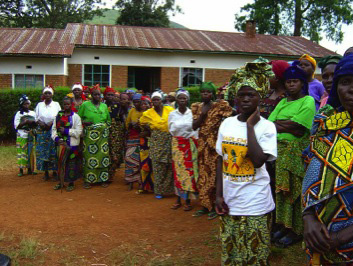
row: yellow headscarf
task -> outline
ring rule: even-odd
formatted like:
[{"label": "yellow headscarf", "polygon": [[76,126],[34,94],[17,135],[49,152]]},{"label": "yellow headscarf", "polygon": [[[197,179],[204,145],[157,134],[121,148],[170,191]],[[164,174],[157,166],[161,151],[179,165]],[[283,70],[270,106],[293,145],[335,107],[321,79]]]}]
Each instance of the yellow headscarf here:
[{"label": "yellow headscarf", "polygon": [[307,60],[308,61],[313,65],[315,71],[316,67],[317,64],[315,59],[307,54],[305,54],[303,55],[299,58],[299,61],[303,60]]}]

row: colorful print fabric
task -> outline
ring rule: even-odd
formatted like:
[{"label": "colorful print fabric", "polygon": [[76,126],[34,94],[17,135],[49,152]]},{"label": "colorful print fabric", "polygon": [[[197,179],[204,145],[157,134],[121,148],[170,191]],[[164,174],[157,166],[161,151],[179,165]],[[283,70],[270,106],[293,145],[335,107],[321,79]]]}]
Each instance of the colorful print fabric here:
[{"label": "colorful print fabric", "polygon": [[195,199],[197,196],[197,192],[198,168],[198,163],[197,159],[198,155],[197,146],[197,141],[195,138],[173,137],[172,144],[173,171],[174,175],[174,181],[177,195],[183,198]]},{"label": "colorful print fabric", "polygon": [[104,123],[100,123],[89,126],[84,129],[83,147],[84,163],[84,181],[90,183],[106,182],[109,179],[108,168],[110,164],[109,151],[108,139],[109,135],[109,130],[108,126]]}]

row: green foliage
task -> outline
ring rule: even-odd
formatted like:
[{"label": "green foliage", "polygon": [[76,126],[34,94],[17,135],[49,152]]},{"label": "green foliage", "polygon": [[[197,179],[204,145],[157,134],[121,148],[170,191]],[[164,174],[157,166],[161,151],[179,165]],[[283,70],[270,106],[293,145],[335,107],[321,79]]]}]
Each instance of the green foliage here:
[{"label": "green foliage", "polygon": [[174,14],[181,11],[180,7],[175,4],[175,0],[119,0],[116,2],[116,6],[120,11],[120,15],[118,18],[116,23],[122,25],[139,26],[162,27],[169,27],[170,23],[168,15],[168,12],[172,11]]},{"label": "green foliage", "polygon": [[194,86],[196,87],[187,87],[183,88],[186,89],[190,94],[190,106],[192,103],[199,102],[201,101],[200,91],[199,90],[199,86]]},{"label": "green foliage", "polygon": [[73,0],[69,1],[61,0],[29,0],[27,1],[23,0],[11,1],[8,0],[4,1],[0,1],[0,26],[5,27],[21,27],[30,28],[34,27],[39,28],[65,28],[67,23],[81,23],[92,18],[96,15],[102,15],[99,5],[103,4],[103,0]]},{"label": "green foliage", "polygon": [[274,1],[268,0],[256,0],[252,3],[246,5],[241,8],[241,12],[235,15],[235,28],[238,30],[245,30],[245,21],[249,19],[256,21],[258,32],[262,34],[285,35],[306,36],[315,42],[319,42],[324,34],[326,38],[340,43],[343,39],[342,24],[350,25],[353,21],[353,15],[352,0],[289,0],[291,1],[279,0]]},{"label": "green foliage", "polygon": [[[15,131],[13,127],[13,120],[15,115],[19,108],[18,100],[22,94],[26,94],[31,101],[31,109],[34,109],[37,104],[41,100],[42,90],[40,89],[0,89],[0,102],[5,104],[0,104],[0,139],[4,140],[9,138],[14,139],[15,137]],[[53,99],[60,103],[64,96],[65,96],[72,91],[69,87],[56,87]]]}]

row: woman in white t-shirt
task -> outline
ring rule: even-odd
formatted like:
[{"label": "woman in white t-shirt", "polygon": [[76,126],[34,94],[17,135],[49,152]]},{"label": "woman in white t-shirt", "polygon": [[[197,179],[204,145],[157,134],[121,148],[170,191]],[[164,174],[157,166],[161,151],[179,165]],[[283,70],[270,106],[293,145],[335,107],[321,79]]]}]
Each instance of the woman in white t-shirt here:
[{"label": "woman in white t-shirt", "polygon": [[232,77],[231,85],[235,91],[237,107],[240,112],[237,116],[228,118],[223,121],[219,129],[216,148],[218,154],[217,165],[217,184],[216,211],[221,217],[222,265],[267,265],[270,251],[270,232],[269,228],[271,217],[270,213],[275,207],[271,192],[269,175],[266,169],[265,162],[275,160],[277,155],[277,142],[275,125],[261,116],[258,108],[261,98],[260,94],[265,94],[269,87],[268,78],[273,74],[270,66],[265,63],[247,63],[245,67],[238,69]]},{"label": "woman in white t-shirt", "polygon": [[[34,171],[34,165],[33,142],[33,136],[31,133],[32,129],[36,126],[35,119],[35,112],[30,110],[29,110],[31,103],[29,99],[26,95],[22,95],[19,100],[19,105],[20,109],[16,114],[14,118],[14,127],[17,132],[16,144],[17,152],[17,157],[18,165],[20,170],[18,176],[23,176],[23,169],[27,168],[28,174],[36,174]],[[30,163],[33,162],[33,164]]]},{"label": "woman in white t-shirt", "polygon": [[53,176],[56,177],[57,165],[57,156],[55,143],[51,138],[53,122],[58,113],[61,109],[59,103],[52,100],[54,92],[51,87],[45,87],[43,90],[43,94],[44,100],[38,103],[35,109],[36,117],[36,121],[38,125],[37,135],[36,156],[36,166],[39,171],[45,171],[45,175],[43,179],[46,181],[49,179],[49,170],[53,170]]}]

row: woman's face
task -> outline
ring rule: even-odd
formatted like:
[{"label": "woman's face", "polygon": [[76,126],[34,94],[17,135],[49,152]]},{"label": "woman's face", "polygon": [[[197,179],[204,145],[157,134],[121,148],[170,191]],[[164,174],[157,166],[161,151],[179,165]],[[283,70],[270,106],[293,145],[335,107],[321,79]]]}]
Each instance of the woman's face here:
[{"label": "woman's face", "polygon": [[44,92],[43,96],[44,94],[44,99],[47,100],[51,100],[53,96],[53,94],[51,92],[48,91]]},{"label": "woman's face", "polygon": [[322,83],[325,88],[327,92],[330,92],[331,88],[332,88],[334,72],[336,65],[337,64],[329,64],[323,69],[322,74]]},{"label": "woman's face", "polygon": [[348,112],[353,112],[353,76],[347,75],[339,78],[337,86],[337,92],[342,105]]},{"label": "woman's face", "polygon": [[311,77],[313,74],[315,70],[313,66],[310,61],[303,59],[304,60],[300,60],[299,67],[303,69],[307,74],[308,77]]},{"label": "woman's face", "polygon": [[98,90],[93,90],[91,94],[92,95],[92,99],[96,102],[100,102],[101,98],[101,92]]},{"label": "woman's face", "polygon": [[254,89],[253,88],[248,86],[243,86],[245,87],[241,87],[237,93],[236,97],[236,101],[237,105],[238,106],[241,113],[247,114],[251,114],[255,112],[259,105],[260,101],[260,96],[258,92]]},{"label": "woman's face", "polygon": [[213,95],[211,91],[207,90],[202,90],[200,91],[201,97],[202,102],[206,102],[206,103],[212,100]]},{"label": "woman's face", "polygon": [[78,88],[75,88],[73,91],[74,96],[77,98],[78,98],[82,97],[83,91]]},{"label": "woman's face", "polygon": [[107,92],[104,97],[107,102],[109,102],[109,103],[114,101],[115,93],[113,92]]},{"label": "woman's face", "polygon": [[156,96],[152,98],[152,102],[154,107],[158,107],[162,105],[162,99],[160,97]]},{"label": "woman's face", "polygon": [[22,108],[25,110],[29,110],[30,105],[31,105],[30,101],[26,100],[22,105]]},{"label": "woman's face", "polygon": [[63,104],[63,107],[64,111],[72,110],[71,109],[71,100],[67,99],[65,99],[62,104]]},{"label": "woman's face", "polygon": [[296,95],[298,95],[301,91],[303,86],[303,82],[301,80],[297,79],[289,79],[285,81],[285,85],[287,93],[291,96]]},{"label": "woman's face", "polygon": [[136,109],[140,110],[141,104],[141,100],[133,100],[133,104]]},{"label": "woman's face", "polygon": [[145,111],[149,109],[149,105],[147,101],[141,101],[141,110],[144,111]]},{"label": "woman's face", "polygon": [[120,97],[120,101],[121,105],[126,106],[128,106],[130,102],[129,100],[129,96],[126,94],[121,94]]},{"label": "woman's face", "polygon": [[188,103],[188,99],[186,95],[182,94],[180,94],[176,99],[178,106],[184,108],[186,107]]}]

